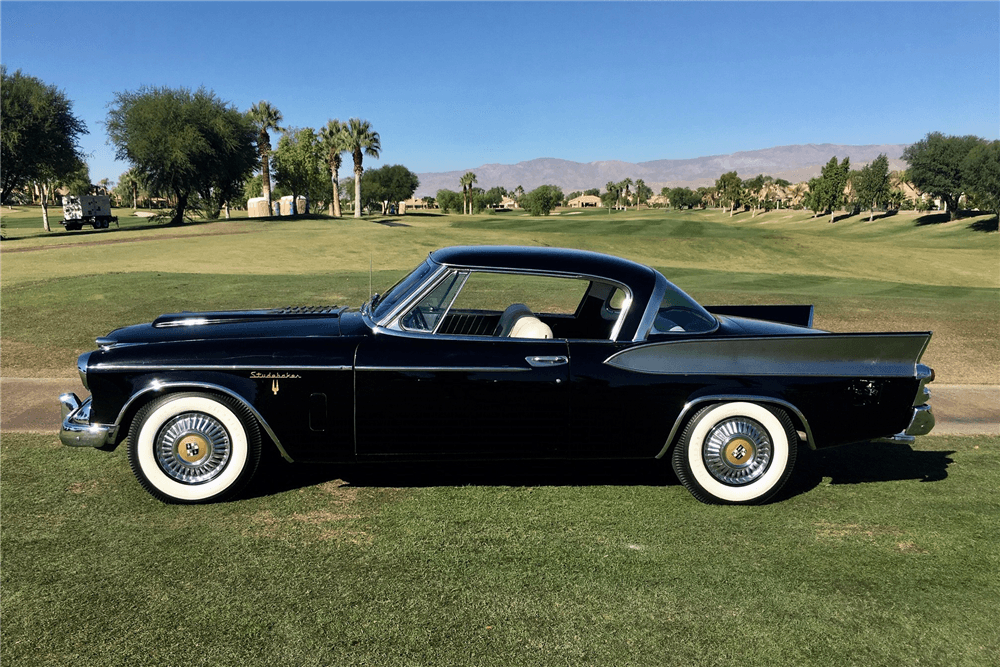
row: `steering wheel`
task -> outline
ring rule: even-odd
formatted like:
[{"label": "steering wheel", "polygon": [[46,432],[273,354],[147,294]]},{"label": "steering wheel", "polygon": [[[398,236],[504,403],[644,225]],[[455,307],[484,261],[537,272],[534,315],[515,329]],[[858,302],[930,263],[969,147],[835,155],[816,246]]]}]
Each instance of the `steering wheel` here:
[{"label": "steering wheel", "polygon": [[421,311],[419,306],[415,308],[408,314],[403,323],[406,328],[416,330],[429,331],[430,329]]}]

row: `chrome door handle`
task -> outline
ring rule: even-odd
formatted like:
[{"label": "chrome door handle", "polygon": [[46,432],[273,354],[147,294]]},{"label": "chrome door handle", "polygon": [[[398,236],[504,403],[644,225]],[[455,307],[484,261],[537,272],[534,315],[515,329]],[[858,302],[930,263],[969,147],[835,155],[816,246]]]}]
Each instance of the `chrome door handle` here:
[{"label": "chrome door handle", "polygon": [[533,367],[548,367],[562,365],[568,363],[568,357],[564,356],[529,356],[525,358],[529,365]]}]

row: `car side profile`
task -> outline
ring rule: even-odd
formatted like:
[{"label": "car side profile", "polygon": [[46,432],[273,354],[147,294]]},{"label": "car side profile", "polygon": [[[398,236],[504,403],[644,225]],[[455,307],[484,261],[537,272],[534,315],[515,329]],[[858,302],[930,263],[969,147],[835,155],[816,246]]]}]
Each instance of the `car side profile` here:
[{"label": "car side profile", "polygon": [[62,394],[64,445],[111,448],[127,441],[130,465],[143,488],[165,503],[203,503],[231,498],[256,474],[263,447],[275,447],[286,460],[300,462],[646,459],[669,459],[680,481],[700,502],[751,505],[772,500],[793,473],[800,443],[814,449],[882,438],[908,443],[934,427],[927,386],[934,372],[919,362],[931,332],[837,334],[812,328],[812,306],[701,306],[654,269],[625,259],[582,250],[482,245],[437,249],[398,283],[357,308],[333,306],[167,314],[150,323],[120,328],[97,340],[98,349],[80,356],[77,370],[91,398]]}]

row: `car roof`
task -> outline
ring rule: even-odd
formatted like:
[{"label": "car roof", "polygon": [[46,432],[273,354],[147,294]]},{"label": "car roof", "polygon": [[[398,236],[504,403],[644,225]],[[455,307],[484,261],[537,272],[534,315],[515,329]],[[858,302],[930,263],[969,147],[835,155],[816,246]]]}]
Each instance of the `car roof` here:
[{"label": "car roof", "polygon": [[642,264],[621,258],[596,252],[575,249],[525,246],[453,246],[429,252],[430,259],[437,263],[454,267],[535,271],[607,278],[627,285],[634,291],[644,292],[651,289],[657,278],[658,272]]}]

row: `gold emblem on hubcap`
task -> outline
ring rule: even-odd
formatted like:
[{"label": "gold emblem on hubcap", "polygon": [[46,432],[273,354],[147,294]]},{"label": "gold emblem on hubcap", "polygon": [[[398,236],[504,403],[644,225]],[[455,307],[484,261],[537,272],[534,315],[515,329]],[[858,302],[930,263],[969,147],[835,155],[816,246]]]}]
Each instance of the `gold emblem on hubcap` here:
[{"label": "gold emblem on hubcap", "polygon": [[203,460],[209,452],[210,447],[207,439],[202,436],[194,434],[190,434],[179,440],[177,444],[177,456],[183,461],[189,464],[195,464]]},{"label": "gold emblem on hubcap", "polygon": [[756,448],[753,442],[748,439],[741,437],[737,437],[728,442],[724,449],[724,456],[727,463],[733,466],[744,466],[753,461],[756,453]]}]

